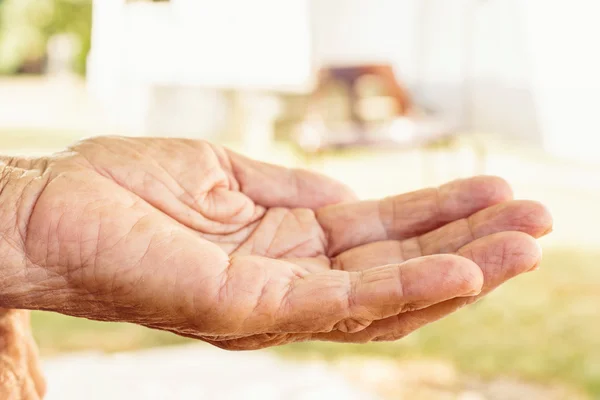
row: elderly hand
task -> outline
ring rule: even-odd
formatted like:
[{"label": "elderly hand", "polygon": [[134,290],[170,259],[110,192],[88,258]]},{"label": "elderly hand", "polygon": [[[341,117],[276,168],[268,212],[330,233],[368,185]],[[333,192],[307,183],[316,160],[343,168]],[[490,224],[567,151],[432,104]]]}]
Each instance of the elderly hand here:
[{"label": "elderly hand", "polygon": [[474,301],[507,280],[538,265],[541,255],[535,239],[550,231],[553,220],[542,205],[528,201],[511,201],[511,189],[499,178],[479,177],[376,201],[356,201],[349,189],[330,179],[307,171],[292,170],[258,162],[204,141],[105,137],[84,141],[65,152],[45,159],[6,159],[0,178],[0,307],[47,310],[98,320],[131,322],[200,339],[226,349],[254,349],[303,340],[362,342],[373,340],[395,340]]},{"label": "elderly hand", "polygon": [[7,400],[37,400],[43,397],[45,390],[45,382],[42,376],[37,355],[37,349],[30,332],[29,319],[29,311],[0,309],[0,399]]}]

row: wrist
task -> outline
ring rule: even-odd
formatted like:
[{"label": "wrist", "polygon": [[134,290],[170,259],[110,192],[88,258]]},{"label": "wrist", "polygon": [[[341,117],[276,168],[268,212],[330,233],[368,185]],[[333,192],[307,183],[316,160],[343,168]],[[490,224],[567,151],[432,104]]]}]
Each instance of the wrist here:
[{"label": "wrist", "polygon": [[[2,158],[0,162],[0,307],[9,308],[17,308],[31,291],[32,284],[30,281],[31,277],[27,270],[31,267],[27,253],[27,229],[31,214],[40,195],[45,185],[45,180],[41,170],[33,168],[34,162],[26,159]],[[27,169],[30,165],[33,169]]]}]

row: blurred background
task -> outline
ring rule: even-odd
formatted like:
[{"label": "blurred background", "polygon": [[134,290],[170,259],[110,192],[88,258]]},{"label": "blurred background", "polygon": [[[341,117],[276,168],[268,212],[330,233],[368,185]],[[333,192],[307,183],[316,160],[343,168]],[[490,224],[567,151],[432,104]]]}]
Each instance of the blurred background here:
[{"label": "blurred background", "polygon": [[0,151],[4,154],[45,155],[82,138],[100,134],[188,137],[217,141],[261,160],[322,171],[347,183],[363,198],[373,198],[439,184],[452,179],[479,174],[497,174],[512,182],[517,197],[539,199],[549,206],[556,220],[554,233],[542,242],[545,253],[542,269],[507,284],[476,305],[421,330],[396,343],[360,345],[306,343],[253,353],[227,353],[171,335],[125,324],[100,323],[35,312],[33,323],[49,377],[49,399],[120,398],[318,399],[322,398],[371,399],[600,399],[600,159],[600,56],[594,39],[600,37],[600,3],[585,0],[157,0],[0,0]]}]

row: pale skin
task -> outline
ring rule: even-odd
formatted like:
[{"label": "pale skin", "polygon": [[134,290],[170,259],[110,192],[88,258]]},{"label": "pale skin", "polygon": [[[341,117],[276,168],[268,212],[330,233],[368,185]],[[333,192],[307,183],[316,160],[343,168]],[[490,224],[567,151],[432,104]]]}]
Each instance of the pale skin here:
[{"label": "pale skin", "polygon": [[496,177],[480,177],[452,182],[441,187],[370,201],[358,201],[347,187],[324,176],[301,170],[292,170],[251,160],[214,144],[193,140],[104,137],[83,141],[64,152],[44,159],[3,158],[0,167],[0,303],[0,352],[0,398],[39,398],[45,393],[35,349],[24,310],[44,310],[104,321],[126,321],[199,339],[230,350],[255,349],[307,340],[363,343],[370,341],[396,340],[479,299],[504,282],[539,265],[541,252],[535,240],[551,231],[553,220],[544,206],[534,201],[514,201],[508,184]]}]

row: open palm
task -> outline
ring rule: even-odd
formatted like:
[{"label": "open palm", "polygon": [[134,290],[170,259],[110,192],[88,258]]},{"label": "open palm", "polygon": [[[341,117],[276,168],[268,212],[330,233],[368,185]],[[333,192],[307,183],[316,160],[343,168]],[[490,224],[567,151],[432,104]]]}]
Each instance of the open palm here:
[{"label": "open palm", "polygon": [[47,159],[13,161],[14,166],[29,169],[31,201],[22,201],[16,218],[21,230],[26,259],[15,257],[14,269],[27,267],[28,295],[16,288],[5,293],[5,299],[19,308],[42,309],[99,320],[128,321],[201,339],[226,349],[252,349],[303,340],[359,341],[394,340],[473,301],[510,278],[536,267],[542,255],[534,239],[550,231],[552,219],[542,205],[527,201],[512,201],[510,188],[500,178],[482,177],[458,181],[440,187],[374,201],[357,201],[345,186],[321,175],[264,164],[203,141],[105,137],[85,141],[62,153]]}]

